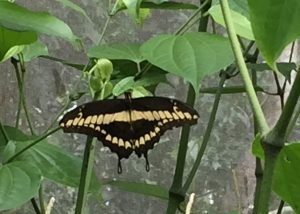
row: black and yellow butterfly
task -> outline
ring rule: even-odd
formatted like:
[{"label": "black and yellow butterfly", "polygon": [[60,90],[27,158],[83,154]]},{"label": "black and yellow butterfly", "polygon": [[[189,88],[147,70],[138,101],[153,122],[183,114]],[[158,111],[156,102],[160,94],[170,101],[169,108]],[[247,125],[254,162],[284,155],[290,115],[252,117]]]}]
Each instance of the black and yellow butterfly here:
[{"label": "black and yellow butterfly", "polygon": [[87,103],[80,106],[66,113],[63,118],[59,123],[64,132],[73,133],[80,133],[96,137],[104,144],[102,145],[109,147],[111,151],[117,153],[119,159],[118,170],[119,174],[122,170],[120,160],[129,157],[134,150],[138,157],[144,156],[146,160],[146,170],[149,171],[149,164],[147,154],[149,149],[153,149],[154,145],[160,138],[166,130],[179,126],[196,124],[199,117],[198,112],[186,104],[178,100],[161,97],[150,97],[134,98],[128,97],[125,99],[112,99]]}]

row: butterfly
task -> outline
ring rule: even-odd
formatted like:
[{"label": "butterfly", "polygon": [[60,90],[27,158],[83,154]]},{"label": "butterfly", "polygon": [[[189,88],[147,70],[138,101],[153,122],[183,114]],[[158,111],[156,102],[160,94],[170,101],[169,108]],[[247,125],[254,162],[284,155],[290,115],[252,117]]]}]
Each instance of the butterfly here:
[{"label": "butterfly", "polygon": [[146,170],[149,171],[148,151],[154,147],[155,143],[159,142],[160,138],[166,130],[185,125],[192,125],[197,123],[199,116],[196,110],[184,103],[178,100],[162,97],[150,97],[132,98],[128,96],[124,99],[110,99],[86,103],[81,105],[65,114],[59,124],[65,133],[80,133],[95,137],[112,151],[118,155],[118,172],[122,173],[121,158],[128,158],[134,151],[138,157],[144,156],[146,160]]}]

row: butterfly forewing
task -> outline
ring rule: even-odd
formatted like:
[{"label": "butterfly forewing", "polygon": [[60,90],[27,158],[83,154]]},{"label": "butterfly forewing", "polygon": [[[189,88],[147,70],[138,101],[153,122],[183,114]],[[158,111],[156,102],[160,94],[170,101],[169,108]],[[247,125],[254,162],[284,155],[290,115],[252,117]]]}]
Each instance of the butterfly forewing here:
[{"label": "butterfly forewing", "polygon": [[147,159],[147,154],[148,150],[153,148],[155,143],[159,141],[160,137],[166,130],[185,125],[192,125],[197,123],[198,113],[192,108],[178,100],[160,97],[145,97],[133,99],[116,99],[92,102],[84,104],[65,114],[63,118],[60,122],[60,126],[63,128],[64,132],[81,133],[96,137],[113,152],[117,153],[119,159],[128,158],[133,151],[139,156],[144,155]]}]

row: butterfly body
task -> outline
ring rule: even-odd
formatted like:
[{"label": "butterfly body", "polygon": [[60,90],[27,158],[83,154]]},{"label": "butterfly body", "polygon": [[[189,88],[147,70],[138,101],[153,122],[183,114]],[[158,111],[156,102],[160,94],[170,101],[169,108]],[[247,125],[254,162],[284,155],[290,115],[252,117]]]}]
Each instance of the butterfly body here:
[{"label": "butterfly body", "polygon": [[143,155],[146,159],[148,164],[147,156],[148,150],[153,148],[155,143],[159,141],[161,135],[167,130],[179,126],[196,124],[199,117],[198,113],[192,108],[178,100],[161,97],[144,97],[140,98],[112,99],[109,100],[97,101],[84,104],[66,113],[60,123],[64,132],[73,133],[80,133],[96,137],[106,146],[110,148],[110,150],[118,155],[119,159],[128,158],[133,151],[140,157]]}]

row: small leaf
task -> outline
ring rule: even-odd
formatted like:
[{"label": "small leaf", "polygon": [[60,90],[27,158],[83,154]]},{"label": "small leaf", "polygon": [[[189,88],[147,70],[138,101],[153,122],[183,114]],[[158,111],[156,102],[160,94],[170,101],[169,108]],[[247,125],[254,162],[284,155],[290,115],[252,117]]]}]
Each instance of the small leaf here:
[{"label": "small leaf", "polygon": [[255,37],[256,43],[264,58],[273,70],[277,71],[275,62],[282,52],[285,47],[290,43],[294,41],[300,36],[300,27],[299,23],[300,17],[300,0],[290,0],[286,1],[278,0],[248,0],[249,7],[250,11],[250,19],[253,31]]},{"label": "small leaf", "polygon": [[169,196],[169,194],[168,190],[164,188],[157,185],[154,185],[145,183],[141,183],[124,181],[110,181],[106,183],[104,184],[106,184],[114,186],[120,189],[128,192],[132,192],[155,197],[160,198],[166,200],[168,200]]},{"label": "small leaf", "polygon": [[6,1],[0,1],[0,26],[13,30],[20,31],[27,31],[45,34],[53,36],[57,36],[65,39],[71,42],[75,45],[79,47],[78,39],[72,32],[72,31],[67,24],[55,17],[47,13],[43,12],[34,12],[29,10],[14,3],[10,3]]},{"label": "small leaf", "polygon": [[[282,62],[284,63],[276,63],[276,66],[281,74],[282,74],[287,78],[289,78],[292,70],[296,70],[297,68],[296,64],[294,63],[286,63]],[[272,70],[272,69],[268,64],[264,63],[247,63],[247,67],[250,69],[254,69],[256,71],[261,71]]]},{"label": "small leaf", "polygon": [[264,160],[265,156],[264,155],[264,151],[261,144],[261,135],[259,134],[257,135],[256,136],[252,144],[252,154],[261,159]]},{"label": "small leaf", "polygon": [[189,33],[181,36],[165,35],[154,37],[142,45],[141,50],[143,56],[145,56],[148,61],[157,66],[165,70],[182,77],[191,83],[196,93],[199,93],[200,84],[204,76],[213,74],[231,64],[234,60],[233,54],[228,39],[223,37],[206,33]]},{"label": "small leaf", "polygon": [[20,161],[16,161],[11,163],[4,165],[0,167],[0,210],[4,210],[13,209],[17,208],[28,201],[33,197],[37,195],[38,191],[41,181],[41,177],[40,170],[36,167],[28,162]]},{"label": "small leaf", "polygon": [[[245,38],[250,40],[254,40],[254,38],[252,30],[250,21],[244,16],[232,10],[231,11],[231,15],[235,29],[237,34]],[[216,5],[212,7],[211,7],[208,12],[209,12],[212,17],[213,17],[214,21],[221,25],[225,27],[226,26],[224,21],[222,11],[220,5]]]},{"label": "small leaf", "polygon": [[89,49],[88,54],[89,57],[100,58],[106,58],[112,60],[123,60],[125,59],[130,60],[136,63],[141,63],[144,59],[141,55],[139,50],[140,46],[139,44],[112,44],[110,45],[105,45],[95,46]]},{"label": "small leaf", "polygon": [[23,51],[22,50],[24,61],[27,62],[28,62],[35,58],[36,58],[42,55],[48,55],[48,50],[47,46],[40,41],[39,40],[29,45],[26,45]]},{"label": "small leaf", "polygon": [[284,146],[279,155],[276,164],[275,170],[274,172],[273,189],[278,195],[294,209],[295,213],[300,213],[300,167],[300,142],[292,142],[292,144],[286,145]]},{"label": "small leaf", "polygon": [[[33,32],[20,32],[14,31],[4,28],[0,26],[0,62],[2,62],[19,53],[24,49],[24,45],[34,43],[37,39],[37,35]],[[1,6],[1,1],[0,3],[0,8]]]},{"label": "small leaf", "polygon": [[134,87],[134,77],[129,77],[125,78],[118,82],[114,87],[112,92],[114,96],[118,96],[131,89]]}]

